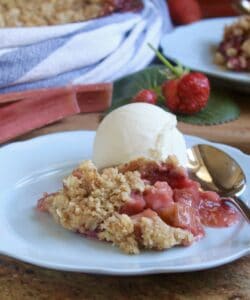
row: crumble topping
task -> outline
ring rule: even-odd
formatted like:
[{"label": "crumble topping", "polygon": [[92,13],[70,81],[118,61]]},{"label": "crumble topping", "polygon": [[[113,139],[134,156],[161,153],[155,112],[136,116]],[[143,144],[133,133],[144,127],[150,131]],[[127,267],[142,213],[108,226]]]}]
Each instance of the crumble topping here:
[{"label": "crumble topping", "polygon": [[135,221],[130,217],[124,214],[116,214],[105,220],[101,227],[103,231],[99,233],[98,237],[103,240],[110,241],[112,242],[125,252],[131,254],[137,254],[140,252],[140,248],[159,250],[167,249],[180,244],[185,245],[191,244],[193,240],[192,234],[182,229],[172,227],[163,222],[156,214],[152,217],[144,216]]},{"label": "crumble topping", "polygon": [[42,0],[0,0],[0,27],[9,27],[32,26],[38,26],[55,25],[75,22],[84,21],[100,17],[117,11],[121,12],[128,11],[137,11],[141,9],[143,5],[141,0],[126,0],[126,2],[121,0]]},{"label": "crumble topping", "polygon": [[163,222],[161,218],[157,216],[150,218],[142,217],[139,224],[141,229],[142,235],[142,244],[145,248],[161,250],[173,247],[173,246],[182,244],[183,245],[187,245],[192,243],[193,239],[192,234],[183,229],[172,227]]},{"label": "crumble topping", "polygon": [[125,252],[131,254],[139,254],[139,245],[135,237],[134,224],[132,220],[128,215],[115,213],[114,215],[105,220],[101,227],[102,231],[97,235],[101,240],[105,240],[111,242]]},{"label": "crumble topping", "polygon": [[174,155],[169,155],[167,159],[163,162],[142,157],[124,164],[118,165],[118,169],[121,173],[125,173],[129,171],[136,171],[140,173],[142,178],[147,181],[147,179],[154,181],[154,177],[157,173],[157,175],[161,173],[165,174],[171,170],[169,169],[174,169],[181,173],[184,171],[184,167],[179,166],[179,163],[177,159]]},{"label": "crumble topping", "polygon": [[250,16],[246,15],[246,16],[241,17],[235,22],[231,25],[225,27],[224,36],[224,38],[227,38],[232,36],[232,35],[236,36],[247,35],[249,34],[250,26]]},{"label": "crumble topping", "polygon": [[[135,254],[139,253],[141,248],[161,250],[181,244],[185,245],[190,244],[193,240],[193,235],[186,230],[172,227],[164,223],[157,214],[149,209],[142,213],[134,216],[130,216],[120,212],[124,204],[130,202],[132,193],[142,194],[149,183],[142,179],[141,172],[146,171],[146,168],[153,167],[157,168],[161,165],[159,163],[148,159],[141,158],[128,164],[127,164],[98,171],[91,161],[84,161],[67,177],[63,181],[63,188],[59,192],[44,196],[38,203],[38,208],[44,211],[48,211],[58,223],[67,229],[88,235],[89,232],[96,232],[97,236],[100,240],[105,240],[111,242],[116,245],[125,252],[131,254]],[[173,163],[174,159],[170,158],[167,163]]]},{"label": "crumble topping", "polygon": [[50,195],[46,195],[43,199],[43,207],[49,211],[58,223],[60,223],[65,228],[83,233],[96,230],[102,222],[121,208],[121,206],[129,200],[132,190],[139,191],[143,191],[145,186],[140,176],[139,172],[127,172],[124,174],[120,173],[117,168],[108,168],[99,173],[94,165],[91,161],[85,161],[66,178],[63,181],[63,189],[57,193]]},{"label": "crumble topping", "polygon": [[60,225],[67,229],[112,243],[128,254],[137,254],[142,249],[164,250],[179,245],[189,245],[205,236],[204,226],[219,227],[228,227],[239,221],[239,214],[235,209],[223,202],[218,194],[212,191],[201,191],[199,183],[190,179],[186,170],[180,166],[175,158],[170,156],[166,161],[157,161],[144,158],[140,158],[125,164],[114,167],[98,170],[91,161],[84,161],[67,177],[63,181],[63,187],[60,191],[50,194],[45,194],[43,198],[38,201],[38,210],[49,212]]},{"label": "crumble topping", "polygon": [[103,6],[105,2],[101,0],[92,0],[88,1],[84,0],[45,0],[41,1],[37,0],[36,1],[26,0],[2,0],[0,3],[0,27],[8,27],[31,26],[54,25],[86,20],[95,18],[103,14]]},{"label": "crumble topping", "polygon": [[241,17],[235,22],[231,25],[225,27],[224,31],[223,40],[220,44],[216,52],[214,57],[214,61],[216,64],[225,66],[228,69],[236,71],[250,71],[250,16],[245,16]]}]

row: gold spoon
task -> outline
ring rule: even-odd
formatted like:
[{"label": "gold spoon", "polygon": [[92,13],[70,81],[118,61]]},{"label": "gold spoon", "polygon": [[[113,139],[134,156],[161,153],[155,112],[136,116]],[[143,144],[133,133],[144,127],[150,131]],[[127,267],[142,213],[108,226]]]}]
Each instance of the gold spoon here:
[{"label": "gold spoon", "polygon": [[250,208],[238,197],[242,194],[246,187],[246,178],[243,171],[237,162],[231,157],[228,154],[217,148],[206,144],[199,144],[187,150],[188,164],[188,171],[191,178],[199,182],[203,189],[217,192],[221,196],[223,201],[230,203],[236,207],[250,224]]}]

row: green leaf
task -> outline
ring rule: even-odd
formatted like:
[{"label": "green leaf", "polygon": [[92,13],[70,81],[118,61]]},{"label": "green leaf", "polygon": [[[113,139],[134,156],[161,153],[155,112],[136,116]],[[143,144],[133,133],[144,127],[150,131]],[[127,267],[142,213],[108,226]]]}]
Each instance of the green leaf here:
[{"label": "green leaf", "polygon": [[113,101],[115,102],[120,99],[130,98],[132,97],[138,92],[142,89],[149,88],[154,88],[161,85],[165,78],[164,74],[161,74],[160,70],[162,70],[165,68],[162,66],[152,66],[143,70],[127,76],[115,82],[114,87]]},{"label": "green leaf", "polygon": [[[108,112],[120,106],[130,103],[132,98],[142,89],[153,89],[157,90],[166,78],[164,75],[164,66],[155,65],[123,78],[115,82],[112,105]],[[231,121],[239,117],[240,111],[238,106],[235,102],[230,94],[223,90],[219,90],[213,87],[207,106],[200,112],[194,115],[189,116],[177,115],[177,120],[184,122],[199,125],[212,125],[219,124]],[[159,105],[167,111],[169,111],[163,104]]]}]

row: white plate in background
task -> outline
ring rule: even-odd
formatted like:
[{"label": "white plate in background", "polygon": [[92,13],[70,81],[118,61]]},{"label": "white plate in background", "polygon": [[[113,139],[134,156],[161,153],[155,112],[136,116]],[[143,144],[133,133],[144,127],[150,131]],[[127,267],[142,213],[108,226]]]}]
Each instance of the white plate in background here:
[{"label": "white plate in background", "polygon": [[217,47],[223,38],[223,33],[225,25],[230,25],[237,19],[233,16],[228,18],[217,18],[204,20],[193,23],[189,25],[177,27],[175,30],[163,36],[161,41],[161,45],[163,52],[166,57],[178,62],[187,67],[193,70],[199,71],[211,76],[225,80],[228,82],[232,82],[239,85],[250,89],[250,72],[233,72],[225,69],[213,63],[213,59],[216,47]]}]

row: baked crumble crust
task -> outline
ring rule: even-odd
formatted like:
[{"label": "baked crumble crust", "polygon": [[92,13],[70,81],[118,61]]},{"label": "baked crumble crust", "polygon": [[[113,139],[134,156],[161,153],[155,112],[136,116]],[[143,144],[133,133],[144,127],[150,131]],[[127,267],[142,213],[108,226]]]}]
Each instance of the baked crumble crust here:
[{"label": "baked crumble crust", "polygon": [[[193,235],[186,230],[172,227],[164,223],[156,213],[151,217],[142,215],[140,218],[136,219],[125,214],[119,213],[121,208],[126,202],[130,201],[132,192],[142,193],[147,188],[147,182],[144,182],[140,172],[149,166],[159,167],[159,163],[145,158],[140,158],[132,162],[116,167],[108,168],[98,171],[91,161],[84,161],[67,177],[63,181],[63,188],[59,192],[48,195],[46,193],[43,198],[39,201],[38,206],[41,210],[48,211],[58,223],[67,229],[89,235],[88,232],[95,232],[99,239],[109,241],[116,245],[125,252],[131,254],[139,253],[141,248],[154,249],[160,250],[172,247],[176,245],[190,244],[193,239]],[[172,157],[167,160],[167,163],[176,164],[176,160]]]},{"label": "baked crumble crust", "polygon": [[139,172],[126,172],[125,174],[119,173],[117,168],[108,168],[99,173],[94,165],[91,161],[84,161],[67,177],[63,181],[63,189],[57,193],[50,195],[45,195],[43,205],[61,225],[65,228],[83,233],[96,230],[103,221],[119,210],[124,203],[130,199],[131,190],[139,191],[143,191],[145,186],[140,176]]},{"label": "baked crumble crust", "polygon": [[115,214],[105,220],[101,227],[102,231],[98,235],[99,239],[104,240],[111,242],[125,252],[131,254],[139,254],[139,245],[136,239],[134,227],[134,222],[133,224],[132,218],[125,214],[113,213]]},{"label": "baked crumble crust", "polygon": [[[112,242],[125,252],[129,254],[138,254],[141,248],[160,250],[167,249],[180,244],[184,245],[190,244],[193,240],[192,234],[182,229],[172,227],[163,222],[157,215],[152,217],[141,217],[139,220],[135,221],[130,217],[124,214],[115,213],[115,214],[106,220],[104,222],[101,226],[102,231],[97,235],[100,239]],[[138,236],[138,229],[140,233]]]},{"label": "baked crumble crust", "polygon": [[191,244],[193,240],[192,234],[183,229],[172,227],[163,222],[161,218],[157,216],[151,218],[141,217],[139,224],[142,234],[142,244],[145,248],[152,249],[160,250],[167,249],[180,244],[185,245]]},{"label": "baked crumble crust", "polygon": [[150,168],[151,172],[152,172],[160,169],[163,162],[166,165],[171,166],[175,168],[178,168],[179,164],[177,159],[174,155],[170,155],[164,162],[158,161],[143,157],[140,157],[127,163],[119,165],[117,168],[121,173],[125,173],[128,171],[137,171],[141,173],[139,174],[143,174],[146,173]]},{"label": "baked crumble crust", "polygon": [[229,25],[226,26],[224,32],[224,38],[227,38],[232,36],[232,35],[236,36],[243,35],[249,35],[250,29],[250,16],[246,15],[239,18],[233,24]]},{"label": "baked crumble crust", "polygon": [[9,27],[32,26],[38,26],[55,25],[76,22],[89,20],[113,13],[113,12],[138,11],[144,6],[141,0],[66,0],[0,0],[0,27]]}]

